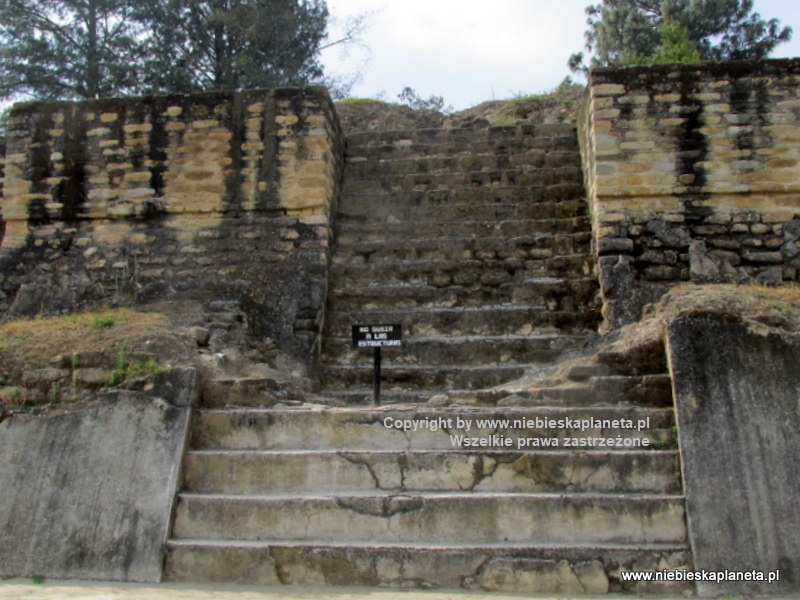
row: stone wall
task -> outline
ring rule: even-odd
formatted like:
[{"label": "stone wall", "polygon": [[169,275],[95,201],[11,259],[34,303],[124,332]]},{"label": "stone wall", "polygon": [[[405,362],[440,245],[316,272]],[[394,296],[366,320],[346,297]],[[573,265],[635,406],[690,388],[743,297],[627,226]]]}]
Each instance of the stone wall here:
[{"label": "stone wall", "polygon": [[305,360],[312,356],[317,343],[326,289],[330,219],[338,195],[343,138],[328,94],[322,87],[91,101],[79,103],[39,103],[16,106],[10,116],[2,213],[6,228],[0,251],[0,316],[17,317],[35,313],[58,314],[98,304],[145,303],[178,298],[238,307],[255,338],[271,338],[280,348]]},{"label": "stone wall", "polygon": [[637,320],[643,305],[656,299],[677,282],[755,281],[768,284],[797,281],[800,264],[800,102],[800,60],[774,60],[770,61],[719,63],[681,67],[672,66],[591,71],[582,137],[586,180],[591,203],[595,246],[606,321],[611,327]]},{"label": "stone wall", "polygon": [[198,393],[196,371],[176,368],[148,393],[117,389],[104,393],[100,400],[73,412],[43,416],[16,416],[0,423],[0,444],[4,458],[0,463],[0,481],[4,482],[0,500],[0,577],[42,576],[61,579],[83,579],[160,582],[163,565],[163,547],[169,534],[173,504],[180,484],[180,467],[188,434],[192,405]]},{"label": "stone wall", "polygon": [[688,529],[695,569],[710,572],[730,571],[744,573],[755,571],[780,575],[778,581],[697,582],[697,592],[703,596],[796,593],[800,587],[800,524],[796,518],[800,493],[800,438],[796,435],[800,424],[800,406],[797,401],[800,376],[796,366],[800,356],[800,335],[718,316],[680,317],[669,324],[667,339],[675,397],[686,502]]}]

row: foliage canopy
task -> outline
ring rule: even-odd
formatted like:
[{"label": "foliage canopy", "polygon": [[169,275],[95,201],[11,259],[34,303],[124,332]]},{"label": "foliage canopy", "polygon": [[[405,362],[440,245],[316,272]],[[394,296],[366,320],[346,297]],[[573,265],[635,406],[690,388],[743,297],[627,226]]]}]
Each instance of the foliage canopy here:
[{"label": "foliage canopy", "polygon": [[323,72],[318,56],[327,34],[328,12],[325,0],[0,0],[0,99],[81,99],[136,94],[299,85],[321,80]]},{"label": "foliage canopy", "polygon": [[619,66],[665,62],[691,62],[766,58],[776,46],[791,39],[792,31],[790,27],[781,27],[777,19],[766,20],[753,11],[753,0],[602,0],[601,4],[591,5],[586,8],[588,29],[585,33],[586,49],[591,56],[587,66],[583,52],[570,56],[569,65],[574,72],[596,66]]}]

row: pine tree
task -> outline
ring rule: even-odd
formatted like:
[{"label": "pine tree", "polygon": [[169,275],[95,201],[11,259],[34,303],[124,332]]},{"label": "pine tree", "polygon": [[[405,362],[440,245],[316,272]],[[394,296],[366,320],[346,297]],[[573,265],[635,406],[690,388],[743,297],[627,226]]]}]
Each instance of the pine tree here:
[{"label": "pine tree", "polygon": [[[603,0],[602,4],[592,5],[586,8],[588,29],[585,34],[586,49],[591,55],[589,66],[608,66],[653,63],[660,54],[662,58],[670,54],[664,50],[672,43],[674,51],[675,36],[685,36],[693,46],[700,61],[759,59],[767,57],[776,46],[791,39],[792,31],[790,27],[781,27],[777,19],[764,20],[759,14],[753,12],[753,0]],[[569,65],[574,71],[587,69],[583,52],[571,55]],[[684,52],[683,59],[688,59]]]},{"label": "pine tree", "polygon": [[322,80],[323,71],[318,55],[327,31],[328,10],[324,0],[0,0],[0,99],[82,99],[135,94],[299,85]]},{"label": "pine tree", "polygon": [[328,12],[324,0],[144,0],[139,17],[152,25],[149,47],[150,57],[144,67],[144,80],[151,91],[183,92],[214,89],[234,89],[308,84],[321,78],[323,70],[319,60],[319,50],[326,35]]},{"label": "pine tree", "polygon": [[81,99],[123,94],[136,90],[138,83],[135,65],[141,60],[141,49],[137,39],[140,26],[132,16],[135,0],[0,0],[0,98]]}]

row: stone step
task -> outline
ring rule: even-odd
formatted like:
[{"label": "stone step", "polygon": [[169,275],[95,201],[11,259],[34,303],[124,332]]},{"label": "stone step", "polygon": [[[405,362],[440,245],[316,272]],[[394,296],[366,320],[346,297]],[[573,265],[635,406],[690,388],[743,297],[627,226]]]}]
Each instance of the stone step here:
[{"label": "stone step", "polygon": [[199,494],[268,495],[300,495],[317,494],[442,491],[507,492],[519,493],[572,492],[677,494],[681,492],[679,456],[676,451],[607,452],[529,451],[498,452],[442,451],[373,451],[369,452],[321,451],[271,452],[236,451],[190,451],[184,462],[184,492]]},{"label": "stone step", "polygon": [[[357,407],[374,406],[374,393],[371,387],[360,387],[355,389],[343,390],[333,390],[329,389],[321,390],[320,395],[314,396],[314,402],[322,406],[349,407]],[[420,388],[412,389],[388,389],[381,387],[379,405],[383,407],[427,404],[432,398],[441,397],[441,390]],[[466,397],[476,392],[472,390],[449,390],[447,394],[457,393]]]},{"label": "stone step", "polygon": [[414,174],[434,174],[468,172],[482,172],[506,169],[543,168],[556,168],[566,166],[581,166],[581,158],[579,150],[554,150],[521,148],[518,152],[510,153],[489,152],[447,153],[436,155],[428,153],[423,156],[382,157],[365,160],[356,160],[351,156],[345,165],[345,178],[370,179],[382,179],[388,176],[400,176]]},{"label": "stone step", "polygon": [[340,240],[332,257],[333,264],[359,264],[382,261],[424,260],[457,261],[477,260],[484,261],[506,261],[509,266],[522,265],[527,261],[548,261],[554,267],[567,260],[561,258],[579,254],[589,257],[591,235],[589,231],[545,233],[507,237],[500,237],[496,235],[437,235],[431,234],[427,237],[420,237],[411,233],[380,239],[379,227],[363,227],[358,229],[342,230],[342,236],[347,242]]},{"label": "stone step", "polygon": [[479,307],[457,308],[430,308],[416,311],[404,309],[364,310],[356,307],[351,311],[340,310],[328,312],[325,328],[326,335],[347,335],[353,325],[366,324],[398,323],[402,325],[403,336],[418,336],[426,337],[451,335],[456,336],[479,335],[493,336],[510,334],[523,335],[555,330],[565,333],[583,332],[597,329],[598,319],[584,312],[552,311],[545,308],[535,308],[523,306],[495,305],[485,305]]},{"label": "stone step", "polygon": [[311,497],[214,495],[181,493],[178,497],[172,537],[179,539],[218,539],[332,542],[407,542],[430,544],[481,544],[499,542],[538,544],[569,544],[578,540],[587,544],[683,543],[686,539],[683,498],[679,496],[657,495],[575,494],[507,494],[448,492],[423,492],[411,494],[345,495]]},{"label": "stone step", "polygon": [[[499,434],[511,440],[511,449],[550,450],[565,450],[564,440],[586,438],[586,445],[594,438],[622,438],[622,446],[607,447],[613,452],[663,445],[675,439],[673,408],[643,408],[632,406],[572,407],[520,407],[480,408],[463,406],[438,408],[428,406],[380,408],[334,408],[318,406],[299,408],[197,410],[192,423],[192,442],[194,450],[261,450],[284,451],[292,450],[383,451],[470,449],[460,447],[451,434],[485,437],[491,434]],[[599,447],[578,447],[578,450],[604,450]],[[534,439],[550,439],[558,442],[533,442]],[[550,444],[550,446],[535,447],[530,444]],[[480,450],[508,449],[487,447]],[[466,432],[466,421],[470,426]]]},{"label": "stone step", "polygon": [[[503,259],[413,259],[390,260],[384,255],[368,256],[370,262],[363,265],[352,259],[349,265],[336,261],[330,270],[334,285],[339,286],[344,281],[346,286],[357,284],[421,284],[435,287],[460,286],[495,286],[517,282],[522,283],[535,278],[584,278],[592,273],[593,263],[588,254],[573,254],[544,259],[509,258]],[[410,245],[407,250],[413,253],[416,249]]]},{"label": "stone step", "polygon": [[[420,337],[404,336],[401,348],[383,348],[382,354],[387,366],[416,365],[469,365],[473,366],[489,364],[520,363],[549,363],[559,360],[567,353],[583,348],[587,342],[587,336],[556,333],[523,335]],[[371,356],[371,352],[352,348],[350,331],[346,331],[347,337],[326,337],[323,341],[322,360],[328,365],[352,365],[364,362],[365,355]]]},{"label": "stone step", "polygon": [[515,239],[514,244],[536,244],[536,238],[561,234],[576,235],[583,240],[592,231],[588,215],[561,219],[533,219],[498,221],[493,222],[466,220],[448,222],[436,221],[414,222],[391,222],[343,223],[335,228],[335,237],[337,244],[344,246],[363,241],[404,241],[407,237],[417,241],[439,239],[444,242],[454,237],[456,242],[463,238],[488,238],[499,247],[502,238],[509,244],[509,238]]},{"label": "stone step", "polygon": [[500,126],[485,128],[441,129],[429,129],[354,133],[347,136],[346,153],[348,157],[357,156],[369,150],[392,154],[404,151],[417,154],[430,154],[434,152],[451,154],[461,151],[481,152],[485,151],[510,153],[520,149],[539,148],[557,150],[572,150],[577,148],[577,131],[575,126],[566,124],[540,125],[523,124],[511,126]]},{"label": "stone step", "polygon": [[271,406],[288,401],[303,401],[305,397],[305,391],[295,382],[281,378],[249,376],[247,377],[219,377],[204,381],[202,388],[201,405],[206,408],[221,408],[227,406]]},{"label": "stone step", "polygon": [[531,138],[480,140],[471,143],[455,142],[427,143],[403,143],[363,146],[348,145],[345,155],[345,169],[372,164],[385,164],[390,169],[412,168],[412,163],[416,162],[420,172],[446,168],[451,165],[451,171],[470,170],[478,171],[489,166],[511,166],[515,165],[530,166],[555,166],[565,164],[574,164],[575,156],[580,156],[577,140],[565,137],[554,140],[545,140],[541,138]]},{"label": "stone step", "polygon": [[357,307],[367,310],[397,308],[437,308],[474,307],[489,304],[506,304],[560,311],[596,310],[597,281],[592,278],[571,279],[563,278],[537,278],[517,283],[494,286],[454,286],[436,287],[424,284],[380,284],[336,286],[330,291],[329,310],[352,310]]},{"label": "stone step", "polygon": [[349,177],[345,173],[341,192],[346,195],[384,193],[393,193],[407,191],[424,191],[446,189],[503,187],[510,186],[546,186],[558,184],[583,184],[583,172],[579,166],[562,166],[546,168],[525,167],[480,171],[441,173],[420,173],[389,175],[371,178]]},{"label": "stone step", "polygon": [[535,204],[543,202],[564,202],[570,200],[586,200],[586,191],[582,182],[578,183],[557,183],[549,185],[538,184],[534,185],[496,186],[489,188],[469,188],[403,191],[389,192],[384,190],[352,194],[342,193],[339,204],[340,208],[346,211],[352,206],[359,206],[371,202],[382,202],[388,205],[426,207],[458,205],[472,205],[500,203],[517,204]]},{"label": "stone step", "polygon": [[262,585],[325,585],[383,587],[409,589],[463,589],[481,592],[542,593],[557,595],[604,594],[610,591],[646,594],[669,593],[677,597],[692,590],[691,584],[649,584],[620,582],[619,571],[651,571],[657,568],[692,569],[689,550],[685,543],[610,545],[582,545],[575,541],[569,544],[538,546],[531,544],[494,543],[477,546],[409,543],[395,544],[362,542],[358,544],[282,542],[269,540],[253,542],[230,540],[173,540],[166,544],[165,580],[174,582],[227,583]]},{"label": "stone step", "polygon": [[[450,389],[474,390],[496,386],[523,376],[529,367],[528,363],[498,363],[471,365],[431,364],[420,365],[414,364],[394,364],[387,351],[387,360],[382,367],[382,388],[388,391],[395,389],[422,389],[446,391]],[[326,391],[371,388],[373,375],[372,353],[368,351],[361,351],[363,355],[362,365],[323,364],[320,368],[320,378],[322,386]]]},{"label": "stone step", "polygon": [[567,219],[587,215],[587,202],[582,196],[570,199],[555,201],[538,200],[534,199],[518,201],[495,200],[491,197],[470,203],[461,201],[454,195],[451,201],[435,201],[431,198],[418,198],[424,194],[407,194],[407,203],[393,196],[381,195],[366,195],[349,198],[338,205],[334,228],[351,223],[432,222],[472,221],[485,222],[556,219]]},{"label": "stone step", "polygon": [[538,407],[543,406],[618,406],[622,405],[659,407],[668,408],[673,406],[671,383],[669,375],[645,375],[643,376],[615,376],[593,377],[589,382],[567,382],[547,387],[532,387],[528,385],[522,390],[515,393],[508,399],[499,398],[497,402],[498,406]]}]

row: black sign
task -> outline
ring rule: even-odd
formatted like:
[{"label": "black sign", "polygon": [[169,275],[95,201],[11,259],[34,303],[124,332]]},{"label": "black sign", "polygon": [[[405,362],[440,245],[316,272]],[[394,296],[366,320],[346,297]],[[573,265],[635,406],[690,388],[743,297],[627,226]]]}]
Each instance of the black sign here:
[{"label": "black sign", "polygon": [[390,325],[354,325],[352,328],[352,344],[354,348],[368,348],[397,347],[401,346],[402,335],[401,330],[401,325],[397,324]]}]

